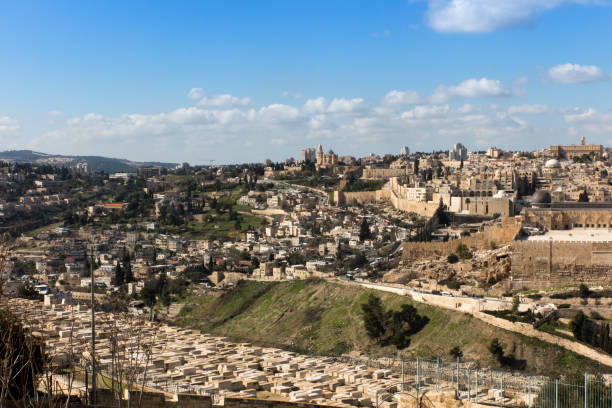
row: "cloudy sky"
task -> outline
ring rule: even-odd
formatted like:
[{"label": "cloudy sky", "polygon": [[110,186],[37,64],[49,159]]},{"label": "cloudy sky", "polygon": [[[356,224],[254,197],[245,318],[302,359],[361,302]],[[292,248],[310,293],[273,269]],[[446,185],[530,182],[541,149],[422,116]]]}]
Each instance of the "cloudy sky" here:
[{"label": "cloudy sky", "polygon": [[538,149],[554,143],[576,143],[583,134],[589,142],[612,145],[612,2],[605,0],[502,0],[258,1],[189,2],[185,1],[76,1],[31,2],[27,0],[0,4],[0,150],[25,149],[64,154],[94,154],[138,160],[187,161],[193,164],[251,162],[299,156],[300,148],[322,144],[342,155],[396,152],[404,145],[419,151],[446,149],[458,140],[474,151],[493,146],[510,149]]}]

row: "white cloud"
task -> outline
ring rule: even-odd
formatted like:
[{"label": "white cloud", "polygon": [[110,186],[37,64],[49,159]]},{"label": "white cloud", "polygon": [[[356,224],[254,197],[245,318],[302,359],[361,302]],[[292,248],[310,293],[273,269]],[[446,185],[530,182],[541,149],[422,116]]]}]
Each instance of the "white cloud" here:
[{"label": "white cloud", "polygon": [[428,9],[426,19],[429,26],[438,32],[449,33],[483,33],[506,29],[511,29],[531,25],[542,12],[567,4],[597,4],[597,1],[585,0],[429,0]]},{"label": "white cloud", "polygon": [[602,134],[607,135],[612,133],[612,113],[601,113],[592,108],[584,109],[574,108],[570,109],[562,110],[563,115],[565,122],[573,126],[576,133],[585,134],[583,133]]},{"label": "white cloud", "polygon": [[529,81],[529,80],[528,76],[524,74],[521,74],[519,75],[513,79],[513,84],[516,86],[521,86],[526,85]]},{"label": "white cloud", "polygon": [[294,107],[288,105],[278,104],[272,104],[261,108],[257,113],[257,118],[265,123],[273,125],[278,124],[284,124],[296,121],[300,119],[300,113],[298,109]]},{"label": "white cloud", "polygon": [[459,113],[462,113],[466,114],[467,113],[471,113],[477,110],[473,105],[469,104],[464,104],[457,109]]},{"label": "white cloud", "polygon": [[4,149],[19,149],[23,148],[25,143],[22,139],[22,129],[20,123],[15,119],[9,116],[0,116],[0,142]]},{"label": "white cloud", "polygon": [[204,96],[198,101],[197,105],[213,108],[219,108],[236,107],[247,106],[252,104],[252,100],[247,97],[240,98],[229,94],[222,94],[209,97]]},{"label": "white cloud", "polygon": [[384,96],[383,100],[383,104],[392,106],[395,105],[410,105],[417,104],[422,102],[420,95],[416,91],[408,90],[405,91],[391,90]]},{"label": "white cloud", "polygon": [[406,120],[419,119],[429,118],[434,117],[440,117],[450,112],[450,108],[449,105],[420,105],[422,106],[417,106],[413,109],[402,113],[401,118]]},{"label": "white cloud", "polygon": [[430,99],[434,103],[443,103],[456,97],[473,98],[491,97],[510,96],[518,94],[519,90],[505,88],[499,80],[492,80],[484,77],[479,79],[471,78],[464,81],[456,85],[452,86],[439,85],[432,94]]},{"label": "white cloud", "polygon": [[204,95],[203,89],[201,88],[192,88],[188,93],[188,98],[194,100],[196,100],[202,98]]},{"label": "white cloud", "polygon": [[0,134],[13,134],[20,131],[21,127],[18,121],[8,116],[0,116]]},{"label": "white cloud", "polygon": [[552,66],[547,71],[547,77],[554,82],[561,83],[584,83],[602,81],[610,79],[610,77],[599,67],[591,65],[584,65],[568,63]]},{"label": "white cloud", "polygon": [[540,104],[528,105],[530,104],[525,104],[521,105],[516,105],[510,106],[507,110],[508,115],[520,114],[540,114],[549,112],[550,108],[548,106]]},{"label": "white cloud", "polygon": [[[397,146],[408,144],[421,149],[444,148],[458,141],[474,146],[484,143],[510,147],[535,148],[547,143],[553,143],[559,132],[546,134],[547,128],[555,128],[548,123],[546,128],[532,126],[529,115],[548,112],[547,121],[564,121],[578,132],[600,132],[612,126],[610,115],[589,110],[553,110],[544,105],[476,106],[461,102],[453,105],[450,99],[514,95],[517,91],[505,88],[499,81],[483,78],[467,80],[452,86],[440,86],[431,97],[421,97],[415,92],[393,90],[384,95],[376,106],[369,106],[363,98],[316,98],[294,104],[275,103],[259,106],[249,100],[248,104],[240,102],[240,98],[221,95],[207,98],[208,107],[198,103],[204,96],[192,105],[154,114],[133,113],[111,116],[94,112],[67,118],[43,135],[20,145],[47,152],[56,152],[60,145],[64,154],[96,154],[140,160],[187,161],[198,163],[214,158],[218,163],[260,161],[268,157],[278,159],[296,155],[299,148],[324,142],[326,148],[330,147],[342,154],[357,154],[370,151],[395,151]],[[6,132],[20,133],[19,123],[3,116],[0,120],[0,140],[16,140]],[[442,102],[431,103],[436,98]]]},{"label": "white cloud", "polygon": [[328,107],[328,103],[325,98],[321,97],[313,99],[308,99],[304,104],[302,109],[307,113],[322,113],[326,112]]},{"label": "white cloud", "polygon": [[329,105],[328,112],[333,113],[352,113],[360,111],[367,109],[367,105],[364,99],[360,98],[347,99],[345,98],[334,98]]},{"label": "white cloud", "polygon": [[51,117],[57,117],[62,115],[62,112],[59,110],[51,110],[47,112],[47,115]]}]

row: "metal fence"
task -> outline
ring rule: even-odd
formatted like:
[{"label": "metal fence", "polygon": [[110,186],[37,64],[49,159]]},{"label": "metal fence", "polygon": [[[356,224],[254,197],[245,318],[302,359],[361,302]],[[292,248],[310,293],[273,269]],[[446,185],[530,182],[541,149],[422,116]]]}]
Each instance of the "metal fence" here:
[{"label": "metal fence", "polygon": [[459,360],[454,361],[430,360],[397,360],[388,360],[387,368],[399,369],[401,373],[401,380],[395,390],[384,390],[376,401],[377,407],[380,402],[387,401],[394,392],[409,391],[418,396],[441,390],[452,391],[460,400],[500,407],[558,408],[612,408],[612,384],[608,376],[585,374],[581,376],[566,376],[557,379],[540,375],[529,376],[519,372],[479,368],[470,363],[463,363]]},{"label": "metal fence", "polygon": [[[451,392],[460,400],[500,407],[557,408],[612,408],[612,375],[588,374],[556,378],[540,375],[529,375],[516,371],[481,368],[475,363],[458,360],[383,358],[376,359],[344,356],[316,356],[331,361],[349,365],[392,370],[399,381],[380,391],[376,396],[375,407],[385,401],[391,401],[394,395],[402,391],[418,397],[429,395],[437,391]],[[147,378],[144,382],[145,389],[159,391],[170,394],[178,394],[182,393],[217,396],[217,392],[203,385],[180,383],[166,380],[157,381],[153,378]],[[78,379],[72,378],[73,382],[72,389],[87,398],[87,368],[85,367]],[[61,392],[71,378],[68,374],[53,374],[54,389]],[[106,377],[108,383],[112,379],[112,374],[100,369],[99,375]],[[143,384],[140,374],[137,378],[137,385]]]}]

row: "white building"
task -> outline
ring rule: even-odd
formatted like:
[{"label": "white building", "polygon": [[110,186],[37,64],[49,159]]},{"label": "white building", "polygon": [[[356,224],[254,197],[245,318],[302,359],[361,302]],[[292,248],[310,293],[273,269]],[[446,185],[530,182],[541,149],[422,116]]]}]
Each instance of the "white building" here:
[{"label": "white building", "polygon": [[449,160],[452,161],[457,161],[466,160],[467,158],[467,149],[460,143],[456,143],[453,148],[449,152]]},{"label": "white building", "polygon": [[303,162],[307,162],[307,161],[312,163],[316,162],[315,148],[303,148],[301,152],[301,161]]}]

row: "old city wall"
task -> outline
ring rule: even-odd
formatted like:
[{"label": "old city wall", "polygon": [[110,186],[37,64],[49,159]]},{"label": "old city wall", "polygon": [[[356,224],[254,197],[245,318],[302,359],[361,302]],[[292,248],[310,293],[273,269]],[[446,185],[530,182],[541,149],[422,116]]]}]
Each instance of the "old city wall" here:
[{"label": "old city wall", "polygon": [[363,170],[362,177],[365,179],[382,179],[394,177],[399,177],[409,175],[410,173],[408,168],[367,168]]},{"label": "old city wall", "polygon": [[612,263],[612,242],[563,242],[515,241],[513,245],[513,252],[511,265],[512,281],[513,288],[527,287],[532,288],[542,288],[582,283],[593,285],[606,284],[612,282],[612,277],[608,273]]},{"label": "old city wall", "polygon": [[439,203],[425,202],[420,202],[409,200],[404,198],[400,198],[392,194],[388,193],[385,198],[388,198],[396,209],[407,212],[412,212],[425,217],[431,217],[435,212],[439,206]]},{"label": "old city wall", "polygon": [[377,191],[346,192],[340,191],[334,191],[334,202],[340,205],[351,204],[355,201],[360,204],[363,204],[369,202],[373,202],[377,201]]},{"label": "old city wall", "polygon": [[454,252],[459,244],[463,244],[472,249],[489,249],[492,242],[497,246],[510,245],[521,228],[521,222],[519,217],[503,219],[501,223],[490,226],[486,226],[482,232],[475,233],[469,236],[458,239],[445,242],[438,241],[434,242],[403,242],[403,260],[412,262],[421,258],[445,257]]},{"label": "old city wall", "polygon": [[406,199],[405,187],[399,184],[397,178],[391,178],[388,184],[379,190],[373,191],[350,192],[334,191],[333,196],[334,203],[341,205],[351,204],[355,201],[360,204],[364,204],[370,202],[379,202],[383,200],[389,200],[394,208],[407,212],[412,212],[425,217],[431,217],[435,212],[439,206],[439,202],[422,202]]}]

